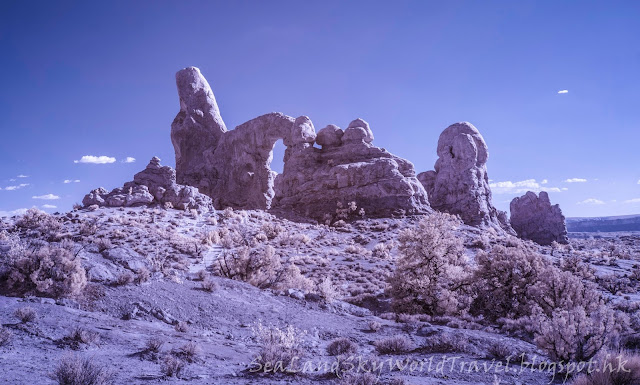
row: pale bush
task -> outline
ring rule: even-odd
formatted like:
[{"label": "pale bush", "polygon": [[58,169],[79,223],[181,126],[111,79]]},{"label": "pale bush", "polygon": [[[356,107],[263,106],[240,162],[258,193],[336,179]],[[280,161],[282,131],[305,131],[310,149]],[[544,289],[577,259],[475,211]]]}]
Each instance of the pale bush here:
[{"label": "pale bush", "polygon": [[37,230],[43,234],[52,234],[61,229],[62,225],[58,219],[36,208],[31,208],[23,215],[16,220],[16,226],[32,230]]},{"label": "pale bush", "polygon": [[193,342],[188,342],[187,344],[183,345],[179,348],[172,351],[172,355],[173,355],[187,362],[192,363],[197,361],[200,354],[202,350],[199,345]]},{"label": "pale bush", "polygon": [[331,278],[327,277],[321,281],[317,286],[317,292],[323,300],[327,302],[327,303],[331,303],[335,301],[339,296],[339,294],[336,288],[333,284]]},{"label": "pale bush", "polygon": [[0,326],[0,346],[8,345],[12,338],[13,334],[9,329],[3,326]]},{"label": "pale bush", "polygon": [[201,286],[202,290],[209,292],[213,292],[217,290],[218,286],[216,282],[212,279],[212,278],[208,277],[202,281]]},{"label": "pale bush", "polygon": [[372,332],[377,332],[382,326],[379,322],[375,321],[369,321],[367,324],[368,330]]},{"label": "pale bush", "polygon": [[265,326],[259,321],[252,329],[255,338],[260,346],[260,350],[256,360],[263,368],[269,367],[274,371],[284,372],[288,369],[296,369],[291,367],[296,361],[303,356],[304,352],[302,345],[303,340],[306,335],[306,331],[302,331],[291,325],[281,328],[274,326]]},{"label": "pale bush", "polygon": [[98,344],[100,341],[100,336],[98,333],[79,327],[75,327],[70,333],[61,340],[61,344],[69,346],[72,350],[77,350],[81,349],[84,345]]},{"label": "pale bush", "polygon": [[331,356],[352,355],[356,353],[358,349],[357,345],[353,342],[347,338],[337,338],[330,342],[326,349],[328,354]]},{"label": "pale bush", "polygon": [[28,306],[23,307],[19,308],[14,312],[14,314],[22,323],[29,323],[34,321],[37,317],[37,312],[32,308]]},{"label": "pale bush", "polygon": [[582,375],[575,380],[571,385],[635,385],[640,384],[640,356],[633,354],[623,353],[617,354],[607,354],[601,368],[597,368],[589,374]]},{"label": "pale bush", "polygon": [[52,377],[59,385],[109,385],[115,383],[115,376],[113,372],[102,366],[96,363],[92,359],[75,356],[68,356],[63,358],[53,372]]},{"label": "pale bush", "polygon": [[468,339],[464,336],[459,334],[441,333],[428,337],[422,348],[423,352],[430,353],[443,353],[464,352],[468,352],[470,344]]},{"label": "pale bush", "polygon": [[417,227],[404,230],[400,233],[398,250],[400,255],[396,269],[390,279],[390,292],[393,301],[392,305],[397,312],[409,313],[444,314],[456,314],[462,311],[467,305],[467,295],[463,292],[461,283],[465,281],[468,271],[462,242],[454,232],[459,223],[453,216],[443,213],[435,213],[420,221]]},{"label": "pale bush", "polygon": [[118,275],[114,283],[117,286],[124,286],[133,283],[135,279],[134,275],[130,272],[126,271]]},{"label": "pale bush", "polygon": [[383,259],[389,259],[391,255],[390,252],[391,252],[392,246],[388,244],[383,243],[379,243],[374,246],[372,253],[373,257]]},{"label": "pale bush", "polygon": [[228,278],[247,282],[259,288],[270,288],[283,289],[290,288],[307,289],[312,285],[309,281],[301,275],[299,268],[291,264],[283,265],[280,258],[276,253],[274,247],[268,245],[259,249],[251,249],[248,247],[244,247],[230,251],[225,251],[217,261],[217,266],[215,266],[218,275]]},{"label": "pale bush", "polygon": [[261,229],[262,231],[267,237],[270,240],[275,238],[281,233],[285,230],[283,226],[279,224],[275,223],[267,222],[262,224]]},{"label": "pale bush", "polygon": [[187,322],[183,321],[179,321],[174,325],[174,329],[179,332],[185,333],[189,331],[189,326]]},{"label": "pale bush", "polygon": [[185,368],[186,364],[183,360],[170,354],[166,354],[161,362],[161,373],[166,377],[180,377],[183,372]]},{"label": "pale bush", "polygon": [[343,377],[340,382],[340,385],[372,385],[379,384],[378,377],[372,373],[366,372],[360,373],[351,373]]},{"label": "pale bush", "polygon": [[67,249],[53,245],[31,246],[25,244],[14,238],[13,242],[7,256],[0,260],[0,285],[4,286],[9,292],[16,294],[32,294],[57,298],[64,296],[73,296],[79,294],[85,286],[87,282],[85,269],[81,266],[80,260]]},{"label": "pale bush", "polygon": [[518,318],[530,314],[531,306],[527,296],[529,288],[537,282],[539,274],[545,269],[546,260],[541,256],[521,242],[516,242],[513,247],[506,247],[498,244],[489,252],[482,252],[477,255],[476,260],[478,267],[474,274],[474,284],[476,295],[471,308],[472,314],[480,314],[491,320],[496,320],[500,318]]},{"label": "pale bush", "polygon": [[400,354],[409,352],[414,349],[413,343],[409,339],[404,336],[391,336],[374,342],[374,345],[378,353],[383,354]]},{"label": "pale bush", "polygon": [[616,333],[615,319],[612,311],[607,306],[603,306],[587,314],[583,306],[571,309],[558,309],[549,317],[543,314],[542,310],[534,309],[534,313],[531,317],[536,332],[535,341],[537,346],[545,351],[553,361],[587,361],[596,355],[602,348],[606,347],[610,340]]}]

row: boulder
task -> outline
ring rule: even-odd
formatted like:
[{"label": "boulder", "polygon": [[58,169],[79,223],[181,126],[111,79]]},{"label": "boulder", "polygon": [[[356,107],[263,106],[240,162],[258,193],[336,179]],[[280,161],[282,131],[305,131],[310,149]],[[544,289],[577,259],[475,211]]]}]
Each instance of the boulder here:
[{"label": "boulder", "polygon": [[524,195],[513,199],[510,204],[511,220],[511,225],[519,237],[523,239],[531,240],[541,245],[550,245],[553,241],[563,244],[568,244],[567,230],[564,216],[558,204],[552,206],[547,192],[543,191],[537,195],[533,192],[529,191]]},{"label": "boulder", "polygon": [[440,135],[437,148],[438,159],[433,170],[418,174],[418,178],[428,193],[431,206],[437,210],[460,216],[464,223],[472,226],[489,227],[514,233],[506,219],[506,214],[499,211],[492,205],[492,198],[489,186],[486,164],[488,157],[488,148],[483,138],[477,129],[471,124],[467,122],[460,122],[447,127]]},{"label": "boulder", "polygon": [[179,209],[195,209],[201,212],[206,212],[213,209],[211,198],[201,193],[195,187],[176,184],[176,172],[170,167],[161,165],[159,158],[153,157],[145,169],[134,176],[134,180],[125,183],[123,187],[116,188],[109,192],[102,187],[92,191],[84,197],[83,202],[84,207],[94,206],[123,207],[146,206],[155,204],[163,206],[167,203],[171,203],[172,207]]}]

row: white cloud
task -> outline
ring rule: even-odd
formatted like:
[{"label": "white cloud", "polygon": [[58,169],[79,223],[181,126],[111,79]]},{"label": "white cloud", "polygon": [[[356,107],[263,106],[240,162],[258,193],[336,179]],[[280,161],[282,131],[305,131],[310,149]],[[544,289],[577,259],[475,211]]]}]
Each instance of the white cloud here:
[{"label": "white cloud", "polygon": [[18,178],[28,178],[29,176],[21,174],[16,177]]},{"label": "white cloud", "polygon": [[519,194],[524,193],[528,191],[537,192],[543,191],[552,192],[561,192],[562,190],[556,187],[544,187],[534,179],[530,179],[522,181],[514,182],[510,181],[498,182],[490,183],[490,187],[494,194]]},{"label": "white cloud", "polygon": [[635,199],[625,200],[624,203],[628,203],[632,204],[636,203],[640,203],[640,198],[633,198]]},{"label": "white cloud", "polygon": [[69,179],[65,180],[62,182],[66,184],[73,183],[78,183],[81,181],[79,180],[67,180]]},{"label": "white cloud", "polygon": [[4,189],[8,191],[18,190],[19,189],[23,188],[27,186],[29,186],[30,185],[26,183],[24,184],[17,185],[11,186],[6,186]]},{"label": "white cloud", "polygon": [[113,157],[103,156],[99,156],[85,155],[79,160],[74,160],[74,163],[78,163],[99,164],[105,164],[114,163],[117,159]]},{"label": "white cloud", "polygon": [[29,209],[25,208],[20,208],[22,209],[19,209],[11,211],[0,211],[0,217],[10,217],[18,215],[23,215]]},{"label": "white cloud", "polygon": [[57,207],[58,206],[47,204],[45,204],[41,206],[42,208],[49,209],[56,209]]},{"label": "white cloud", "polygon": [[543,179],[540,183],[541,184],[547,184],[548,182],[548,180],[547,179]]},{"label": "white cloud", "polygon": [[577,178],[569,178],[571,179],[567,179],[563,182],[572,183],[582,183],[587,182],[587,179]]},{"label": "white cloud", "polygon": [[561,94],[566,94],[570,91],[566,90],[560,90],[556,93]]},{"label": "white cloud", "polygon": [[32,196],[32,199],[51,200],[55,200],[60,199],[60,197],[56,195],[52,194],[44,194],[46,195],[36,196]]},{"label": "white cloud", "polygon": [[605,204],[605,202],[601,200],[594,198],[589,198],[579,202],[577,202],[577,204],[596,205],[601,205]]},{"label": "white cloud", "polygon": [[133,163],[137,160],[135,158],[131,157],[126,157],[126,159],[122,161],[125,163]]},{"label": "white cloud", "polygon": [[637,184],[640,184],[640,180],[638,180]]}]

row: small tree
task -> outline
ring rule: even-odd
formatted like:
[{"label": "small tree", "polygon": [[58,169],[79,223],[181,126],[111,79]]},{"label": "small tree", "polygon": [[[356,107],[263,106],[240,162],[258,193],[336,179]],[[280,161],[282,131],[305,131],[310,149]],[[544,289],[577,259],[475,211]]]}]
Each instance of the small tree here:
[{"label": "small tree", "polygon": [[402,231],[399,236],[399,244],[398,248],[400,256],[397,262],[397,267],[390,279],[390,293],[393,299],[393,306],[396,311],[406,313],[424,313],[432,315],[455,314],[467,305],[465,300],[466,296],[462,292],[466,286],[468,269],[462,241],[454,232],[459,223],[453,216],[445,213],[435,213],[420,221],[417,227]]}]

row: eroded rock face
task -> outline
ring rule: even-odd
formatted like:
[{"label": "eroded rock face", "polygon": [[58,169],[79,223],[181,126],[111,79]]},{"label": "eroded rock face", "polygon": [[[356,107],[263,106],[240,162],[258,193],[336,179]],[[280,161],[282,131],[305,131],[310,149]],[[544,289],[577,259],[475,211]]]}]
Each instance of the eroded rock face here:
[{"label": "eroded rock face", "polygon": [[[230,131],[226,131],[211,89],[198,70],[192,67],[179,71],[176,77],[180,102],[180,111],[172,124],[171,137],[175,148],[178,182],[194,186],[212,198],[217,208],[263,209],[278,208],[296,211],[301,214],[317,218],[335,211],[338,202],[345,204],[353,201],[369,215],[382,216],[398,213],[419,213],[429,211],[427,194],[416,178],[414,169],[411,163],[371,144],[374,138],[368,123],[361,119],[354,120],[344,131],[333,125],[327,126],[317,134],[311,120],[305,116],[293,118],[280,113],[270,113],[251,120]],[[280,138],[286,146],[283,175],[278,175],[270,169],[273,146]],[[314,147],[315,142],[323,148]]]},{"label": "eroded rock face", "polygon": [[352,122],[342,135],[334,125],[322,129],[318,136],[327,130],[330,134],[326,136],[332,140],[322,141],[322,148],[310,147],[287,149],[283,173],[276,178],[274,207],[290,209],[307,216],[316,217],[335,212],[338,202],[344,205],[352,201],[368,215],[379,216],[425,213],[430,211],[426,192],[417,179],[413,164],[373,145],[373,135],[367,123],[360,118]]},{"label": "eroded rock face", "polygon": [[524,195],[513,199],[510,204],[511,220],[511,225],[520,238],[531,240],[541,245],[549,245],[554,241],[563,244],[568,244],[567,230],[564,217],[558,204],[552,206],[547,192],[542,191],[537,195],[533,192],[529,191]]},{"label": "eroded rock face", "polygon": [[486,166],[488,155],[488,148],[483,138],[477,129],[471,124],[467,122],[460,122],[447,127],[440,135],[437,148],[438,159],[435,164],[434,170],[420,173],[418,178],[427,191],[431,205],[434,209],[453,214],[459,215],[466,224],[474,226],[488,226],[512,232],[506,217],[506,213],[498,211],[492,204]]},{"label": "eroded rock face", "polygon": [[201,212],[206,212],[213,209],[212,201],[209,197],[199,192],[196,187],[181,185],[176,182],[176,171],[170,167],[160,165],[160,158],[154,157],[143,171],[136,174],[133,181],[125,183],[123,187],[116,188],[110,192],[101,187],[92,191],[84,197],[83,202],[84,207],[94,205],[112,207],[127,207],[157,204],[164,205],[168,202],[176,209],[195,209]]}]

